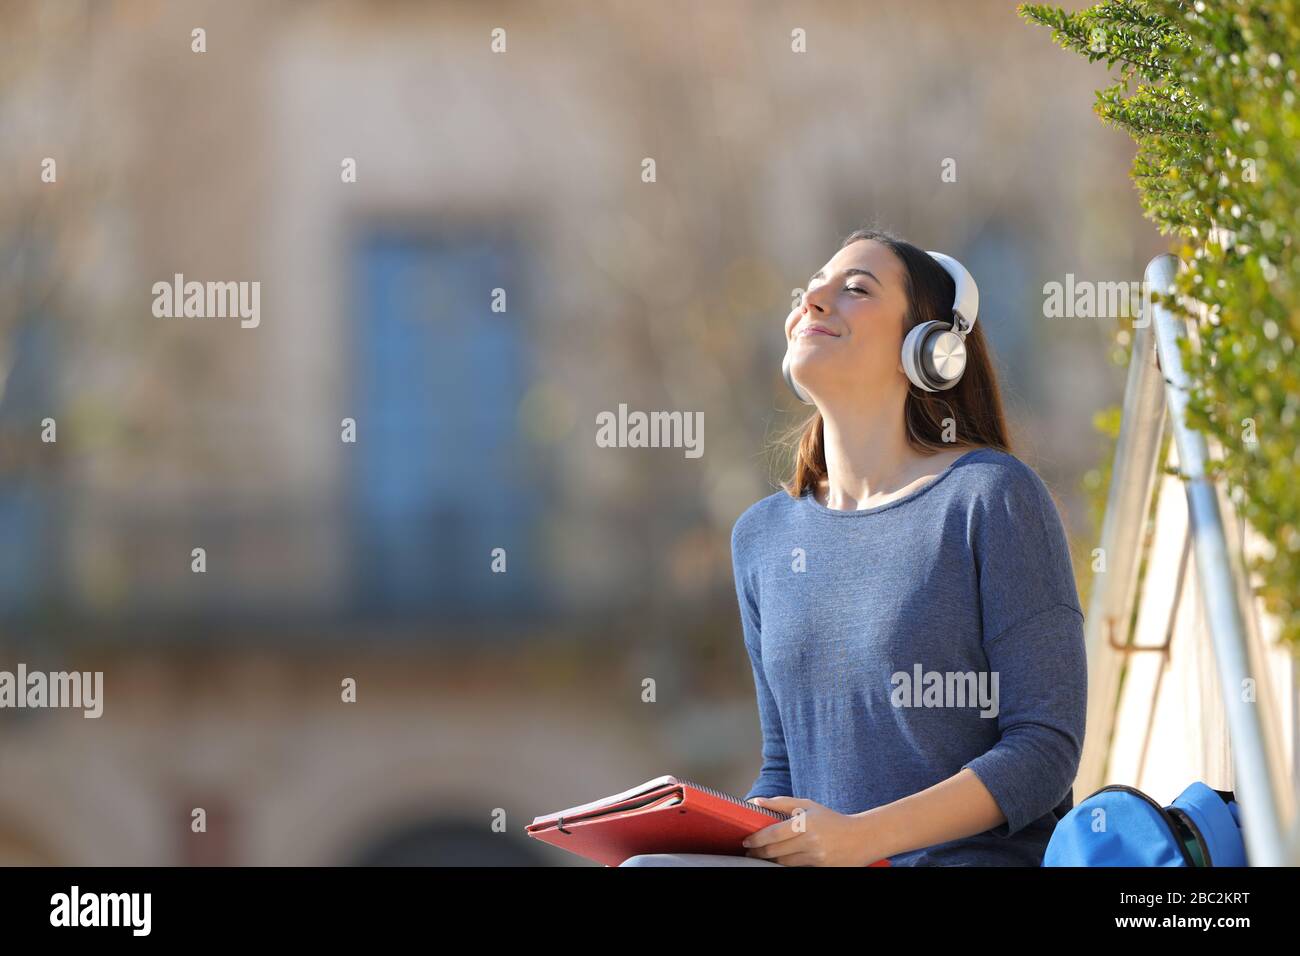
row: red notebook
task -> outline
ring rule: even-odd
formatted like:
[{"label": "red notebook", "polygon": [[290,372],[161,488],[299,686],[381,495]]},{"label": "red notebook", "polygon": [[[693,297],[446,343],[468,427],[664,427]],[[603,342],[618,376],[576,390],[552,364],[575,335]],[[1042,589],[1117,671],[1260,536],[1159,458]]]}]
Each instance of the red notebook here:
[{"label": "red notebook", "polygon": [[[666,774],[623,792],[596,801],[538,817],[525,829],[528,835],[608,866],[617,866],[631,856],[647,853],[700,853],[744,856],[743,838],[774,823],[791,818],[790,814],[761,806],[687,780]],[[889,866],[886,858],[869,865]]]}]

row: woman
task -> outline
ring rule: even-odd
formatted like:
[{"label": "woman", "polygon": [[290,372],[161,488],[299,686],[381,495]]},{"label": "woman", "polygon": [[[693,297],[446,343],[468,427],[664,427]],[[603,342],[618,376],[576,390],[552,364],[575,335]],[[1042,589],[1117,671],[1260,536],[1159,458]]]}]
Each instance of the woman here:
[{"label": "woman", "polygon": [[786,322],[788,383],[817,409],[803,428],[792,476],[780,491],[750,506],[732,528],[732,556],[745,645],[752,664],[763,740],[762,769],[745,799],[794,815],[751,834],[745,856],[651,854],[632,857],[622,865],[864,865],[887,857],[893,865],[1039,865],[1055,822],[1073,805],[1072,786],[1082,748],[1086,707],[1086,665],[1081,612],[1062,523],[1049,491],[1035,472],[1012,455],[989,351],[975,315],[979,298],[970,275],[954,260],[930,254],[885,232],[859,229],[819,271]]}]

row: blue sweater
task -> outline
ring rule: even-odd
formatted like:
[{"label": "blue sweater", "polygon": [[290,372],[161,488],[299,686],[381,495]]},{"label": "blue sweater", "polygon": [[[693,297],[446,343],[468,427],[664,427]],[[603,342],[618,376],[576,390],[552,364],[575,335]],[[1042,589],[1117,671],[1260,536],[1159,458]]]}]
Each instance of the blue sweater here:
[{"label": "blue sweater", "polygon": [[1070,808],[1085,728],[1087,672],[1081,612],[1062,523],[1046,486],[1034,471],[1009,453],[983,448],[967,452],[929,483],[884,505],[856,511],[830,510],[809,494],[795,500],[782,490],[753,504],[735,521],[731,551],[744,640],[752,664],[763,743],[761,771],[747,795],[805,797],[846,815],[898,801],[970,767],[991,793],[1007,821],[984,833],[896,855],[894,865],[1039,865],[1056,820]]}]

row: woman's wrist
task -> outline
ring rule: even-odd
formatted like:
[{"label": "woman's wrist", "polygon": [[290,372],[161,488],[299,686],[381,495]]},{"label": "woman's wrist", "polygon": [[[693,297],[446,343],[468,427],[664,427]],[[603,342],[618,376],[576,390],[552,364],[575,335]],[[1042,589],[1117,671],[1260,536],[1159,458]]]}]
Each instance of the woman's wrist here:
[{"label": "woman's wrist", "polygon": [[905,851],[909,849],[896,803],[887,804],[853,815],[859,824],[861,852],[864,866]]},{"label": "woman's wrist", "polygon": [[922,791],[855,815],[860,822],[862,853],[878,859],[980,834],[1007,820],[992,795],[972,769],[965,767],[951,777]]}]

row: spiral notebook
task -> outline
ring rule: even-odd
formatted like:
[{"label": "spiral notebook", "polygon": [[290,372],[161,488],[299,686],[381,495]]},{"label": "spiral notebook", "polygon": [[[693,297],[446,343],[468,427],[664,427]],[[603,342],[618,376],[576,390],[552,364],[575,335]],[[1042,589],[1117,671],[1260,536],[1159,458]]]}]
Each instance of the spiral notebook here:
[{"label": "spiral notebook", "polygon": [[[750,834],[792,816],[788,813],[761,806],[706,786],[666,774],[612,796],[535,818],[526,829],[527,835],[608,866],[617,866],[631,856],[648,853],[701,853],[743,856],[746,852],[741,841]],[[870,866],[889,866],[888,860],[880,860]]]}]

